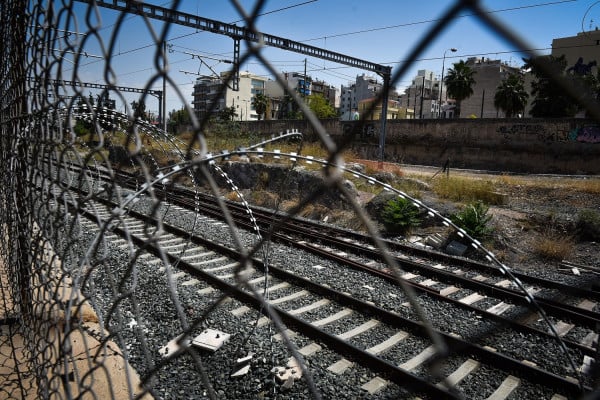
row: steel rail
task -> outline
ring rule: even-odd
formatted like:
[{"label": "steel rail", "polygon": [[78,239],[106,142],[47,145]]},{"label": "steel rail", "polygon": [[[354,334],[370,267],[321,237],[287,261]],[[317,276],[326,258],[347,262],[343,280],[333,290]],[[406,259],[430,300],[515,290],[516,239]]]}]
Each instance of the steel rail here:
[{"label": "steel rail", "polygon": [[[324,331],[275,306],[271,307],[286,325],[291,326],[312,339],[321,341],[339,353],[384,376],[401,386],[405,385],[420,392],[436,396],[435,398],[456,398],[453,394],[369,353],[365,352],[341,339]],[[508,373],[520,375],[528,381],[548,387],[562,393],[567,392],[570,396],[581,395],[581,389],[591,392],[592,388],[580,385],[579,381],[569,378],[563,377],[481,346],[440,331],[436,331],[448,344],[452,350],[452,354],[467,354],[485,363]],[[427,333],[423,324],[403,317],[393,312],[381,308],[294,274],[281,268],[270,265],[268,271],[273,276],[295,284],[317,294],[334,299],[344,305],[366,314],[374,316],[389,325],[399,329],[409,330],[421,337],[426,337]],[[165,255],[171,263],[175,263],[179,269],[183,270],[198,278],[202,279],[226,293],[268,315],[268,311],[263,306],[263,301],[244,291],[237,286],[228,283],[172,254],[163,252],[159,245],[130,234],[117,226],[111,226],[111,232],[127,237],[138,247],[159,257]],[[142,220],[147,224],[162,228],[164,232],[187,239],[193,243],[210,249],[238,260],[243,256],[240,252],[198,236],[147,215],[129,209],[123,211],[133,218]],[[99,224],[97,215],[68,201],[67,204],[72,212],[76,212]],[[96,197],[95,200],[112,207],[120,206],[106,198]],[[260,260],[252,258],[252,265],[266,271],[264,264]],[[69,189],[79,192],[85,196],[90,195],[84,190],[67,185]]]},{"label": "steel rail", "polygon": [[[443,282],[457,283],[463,287],[482,292],[500,299],[509,301],[527,307],[529,303],[526,297],[519,291],[512,289],[500,287],[492,284],[471,279],[431,267],[423,263],[409,260],[399,257],[395,257],[396,261],[407,271],[426,273],[430,277],[435,277]],[[536,300],[545,311],[557,317],[565,318],[591,329],[595,329],[600,322],[600,313],[567,304],[544,297],[534,296]],[[314,230],[304,231],[297,225],[287,222],[278,226],[278,229],[297,235],[300,231],[305,236],[319,239],[329,243],[335,242],[336,246],[369,254],[371,257],[380,258],[381,254],[376,250],[362,247],[339,240],[335,240],[332,235],[324,235]],[[535,283],[542,287],[560,290],[564,292],[574,292],[579,296],[597,299],[600,294],[545,279],[535,279]],[[172,202],[182,206],[195,208],[199,206],[195,203],[191,204],[188,200],[189,192],[185,189],[171,187],[166,191],[160,188],[155,188],[156,192],[162,194]],[[336,256],[323,251],[315,246],[304,244],[278,233],[272,233],[275,238],[314,253],[333,258]],[[265,226],[281,221],[266,213],[260,213],[253,207],[253,213],[259,224]],[[218,218],[222,217],[221,209],[205,205],[201,207],[203,212]],[[374,269],[354,263],[346,258],[340,258],[339,261],[358,269],[367,270],[374,274]],[[242,209],[236,222],[240,224],[245,224],[247,217],[246,210]],[[484,265],[483,272],[494,275],[497,270]],[[207,200],[212,200],[210,195],[194,194]],[[238,205],[234,202],[227,203],[234,211]],[[457,258],[453,257],[443,261],[452,262]],[[529,276],[524,274],[524,282],[528,281]],[[472,263],[477,267],[481,268],[482,264]],[[132,177],[127,172],[124,177]],[[132,182],[128,178],[126,182]],[[264,217],[266,221],[259,219]],[[396,279],[392,277],[392,281]]]},{"label": "steel rail", "polygon": [[[352,360],[378,374],[384,376],[400,386],[408,387],[417,392],[426,394],[441,399],[459,399],[448,391],[411,373],[349,343],[291,314],[276,306],[270,305],[270,310],[276,313],[287,326],[294,328],[311,339],[324,343],[343,356]],[[262,300],[247,292],[199,268],[175,255],[163,252],[158,244],[150,242],[130,233],[118,226],[111,226],[110,231],[130,240],[139,248],[158,257],[164,256],[179,269],[186,272],[246,304],[268,315]],[[235,260],[240,260],[241,254],[233,249],[191,234],[182,229],[161,222],[160,225],[164,232],[185,238],[193,243],[227,256]],[[75,212],[94,222],[99,223],[99,218],[95,213],[79,207],[71,202],[66,201],[70,211]],[[155,218],[127,209],[127,214],[157,228],[159,224]],[[269,272],[276,277],[285,276],[285,271],[269,265]],[[116,203],[104,198],[96,198],[95,200],[110,206],[119,207]],[[265,271],[265,266],[260,260],[252,259],[252,265]],[[331,292],[330,296],[337,299],[345,297],[340,293]],[[288,275],[292,281],[303,278]],[[70,189],[85,194],[85,191],[71,187]],[[327,289],[319,285],[312,288]]]},{"label": "steel rail", "polygon": [[[524,294],[519,291],[494,285],[489,283],[478,281],[455,274],[451,272],[437,269],[423,263],[409,260],[399,257],[394,258],[405,270],[411,271],[426,272],[430,276],[434,276],[444,282],[450,282],[457,283],[466,288],[484,292],[489,295],[505,300],[509,300],[517,304],[526,306],[530,304]],[[540,296],[534,296],[535,299],[545,311],[554,316],[565,317],[591,329],[595,329],[600,322],[600,313],[567,304]],[[325,235],[320,235],[314,231],[307,232],[294,225],[286,224],[285,228],[277,227],[296,235],[300,232],[305,236],[316,238],[341,247],[356,249],[357,247],[341,240],[336,240]],[[542,283],[551,283],[546,288],[556,289],[558,283],[558,288],[567,291],[576,291],[579,296],[598,298],[598,293],[576,288],[566,285],[543,279]],[[296,246],[312,252],[317,252],[323,255],[328,254],[317,247],[303,244],[278,233],[273,233],[274,237]],[[219,219],[222,213],[216,208],[202,206],[202,212],[207,213]],[[381,255],[378,251],[365,248],[360,248],[361,253],[367,253],[371,256],[380,259]],[[185,205],[185,199],[176,199],[170,191],[169,200],[180,205]],[[246,213],[240,213],[236,222],[240,224],[245,222]],[[347,265],[353,264],[350,260],[345,259],[341,260]],[[265,226],[269,224],[256,219],[258,224]],[[484,272],[497,271],[488,266]]]},{"label": "steel rail", "polygon": [[[554,335],[545,331],[529,326],[525,324],[487,311],[440,294],[437,290],[431,289],[410,281],[404,281],[418,291],[422,292],[439,301],[449,303],[459,308],[478,313],[493,321],[523,332],[540,335],[551,341],[557,340]],[[393,284],[398,284],[396,277],[389,273],[381,270],[336,254],[291,237],[274,232],[271,237],[287,244],[337,262],[357,270],[369,273]],[[556,317],[562,317],[593,330],[600,324],[600,314],[590,311],[541,298],[536,298],[546,313]],[[449,273],[450,280],[458,280],[468,282],[462,286],[481,292],[485,292],[503,300],[510,300],[519,305],[527,307],[529,304],[518,291],[502,288],[465,278]],[[591,357],[595,357],[595,350],[582,344],[562,339],[569,347],[579,351]],[[412,270],[422,271],[424,267],[432,272],[431,276],[437,277],[444,272],[429,268],[419,263],[413,263],[418,267]],[[252,226],[240,220],[235,221],[250,229]],[[400,264],[404,259],[397,259]],[[218,217],[217,212],[211,215]],[[201,207],[200,211],[207,211]]]},{"label": "steel rail", "polygon": [[[365,352],[330,334],[277,307],[272,307],[286,325],[291,326],[312,339],[323,342],[341,354],[372,370],[385,376],[401,386],[406,385],[418,391],[442,398],[455,398],[452,394],[377,357]],[[494,367],[509,373],[517,373],[527,380],[561,392],[566,392],[570,395],[582,395],[579,383],[528,364],[443,332],[436,331],[444,339],[455,354],[468,354]],[[408,329],[422,337],[426,337],[426,331],[422,324],[353,297],[295,275],[281,268],[270,265],[268,271],[273,276],[295,284],[320,295],[333,299],[360,312],[375,316],[387,324],[400,329]],[[177,267],[207,282],[239,300],[251,305],[258,310],[263,309],[261,300],[235,286],[219,279],[172,254],[166,254],[170,262],[176,263]],[[210,241],[168,224],[161,221],[160,225],[165,232],[188,239],[195,244],[200,245],[235,259],[240,259],[241,255],[238,251]],[[158,246],[134,235],[130,235],[131,240],[139,247],[157,256],[164,254]],[[155,218],[127,209],[127,214],[154,226],[160,226]],[[265,265],[258,259],[252,259],[253,266],[265,271]],[[82,210],[87,219],[97,220],[97,216],[89,211]],[[116,206],[111,200],[98,198],[99,201]],[[115,227],[113,233],[126,233],[121,228]],[[585,387],[585,391],[592,391],[590,387]]]}]

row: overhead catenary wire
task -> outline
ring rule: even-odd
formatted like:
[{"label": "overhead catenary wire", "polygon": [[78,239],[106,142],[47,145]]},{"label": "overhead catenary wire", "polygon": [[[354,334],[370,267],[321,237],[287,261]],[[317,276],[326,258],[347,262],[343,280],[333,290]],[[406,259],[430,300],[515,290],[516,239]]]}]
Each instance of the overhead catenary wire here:
[{"label": "overhead catenary wire", "polygon": [[[410,26],[426,24],[440,21],[442,19],[436,18],[438,19],[433,19],[411,22],[400,24],[381,27],[377,27],[349,32],[334,34],[329,34],[325,36],[318,37],[301,40],[303,42],[313,41],[360,34],[392,29],[401,28]],[[515,7],[496,10],[488,10],[487,13],[489,14],[505,12],[554,5],[565,3],[575,2],[578,0],[562,0],[560,1],[541,3],[532,5]],[[457,15],[454,19],[476,16],[472,12],[470,14],[465,14]]]},{"label": "overhead catenary wire", "polygon": [[[531,8],[549,6],[572,2],[575,0],[564,0],[560,1],[541,3],[517,7],[508,8],[497,10],[491,10],[487,12],[490,14],[495,13],[512,11]],[[461,55],[464,56],[482,56],[494,54],[498,55],[499,54],[520,53],[522,51],[513,50],[508,51],[496,51],[492,52],[467,55]],[[351,67],[341,66],[328,68],[324,66],[319,70],[323,73],[335,77],[337,76],[325,71],[335,70],[334,69],[340,70],[343,68],[353,68]],[[410,23],[378,28],[373,28],[374,30],[383,29],[390,29],[396,27],[406,26],[424,23],[428,21],[419,21]],[[301,5],[312,3],[312,1],[309,1],[275,10],[269,11],[260,15],[270,14],[276,12],[281,11]],[[390,66],[402,64],[406,60],[401,60],[399,61],[390,61],[382,62],[381,64]],[[153,45],[148,45],[118,53],[121,55],[136,51],[152,46]],[[438,60],[442,57],[431,57],[429,58],[422,58],[413,61],[427,61]],[[190,34],[181,35],[169,40],[170,41],[177,40],[181,38],[186,37],[199,32],[195,32]],[[343,33],[336,35],[328,35],[323,39],[344,35],[347,33]],[[346,34],[354,34],[370,31],[368,30],[363,30],[361,31],[351,32]],[[469,16],[470,14],[456,16],[456,18],[461,18]],[[336,77],[339,79],[352,79],[349,75],[345,78]],[[548,48],[543,48],[541,49],[531,49],[535,51],[550,49]],[[82,66],[86,66],[92,64],[92,62],[86,64],[82,64]],[[311,71],[319,71],[318,69],[314,69]],[[231,53],[220,53],[224,55]],[[271,75],[264,75],[269,77]],[[432,21],[436,20],[428,20]]]},{"label": "overhead catenary wire", "polygon": [[[298,42],[305,42],[359,34],[404,27],[430,23],[438,21],[440,19],[428,19],[430,20],[417,21],[394,25],[381,27],[377,27],[349,32],[336,34],[329,34],[325,36],[318,37],[301,40]],[[549,6],[574,2],[577,0],[559,0],[561,1],[548,2],[516,7],[494,10],[489,10],[488,13],[497,13]],[[262,16],[272,14],[276,12],[285,11],[296,7],[314,2],[319,0],[313,0],[304,2],[259,14],[258,16]],[[130,50],[120,51],[118,55],[124,55],[145,49],[154,46],[154,44],[148,44]],[[196,31],[194,32],[185,34],[169,39],[170,42],[194,35],[203,31]],[[404,61],[393,61],[391,62],[380,62],[384,65],[393,65]],[[513,52],[517,51],[497,51],[486,54],[499,54]],[[232,52],[226,52],[224,53],[214,53],[211,55],[220,56],[226,56]],[[474,14],[465,14],[454,17],[459,18],[474,16]],[[418,59],[417,61],[424,61],[435,60],[439,58]],[[244,21],[243,19],[231,22],[233,24]],[[186,48],[187,50],[198,51],[197,49]],[[93,61],[82,66],[91,65]],[[343,66],[338,68],[352,68]],[[541,49],[530,49],[536,51]]]}]

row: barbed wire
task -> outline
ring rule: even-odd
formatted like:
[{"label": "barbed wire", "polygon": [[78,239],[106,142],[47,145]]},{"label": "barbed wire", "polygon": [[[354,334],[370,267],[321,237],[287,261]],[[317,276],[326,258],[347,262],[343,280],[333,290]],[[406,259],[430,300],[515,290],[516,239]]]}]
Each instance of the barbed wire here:
[{"label": "barbed wire", "polygon": [[[291,91],[260,43],[248,42],[237,63],[256,60],[268,71],[300,111],[327,154],[322,160],[302,155],[302,137],[297,131],[235,149],[211,149],[207,140],[215,121],[196,113],[170,71],[164,47],[176,20],[159,25],[137,8],[141,2],[126,2],[128,9],[118,13],[108,35],[102,23],[100,6],[95,2],[6,0],[0,4],[2,53],[0,64],[0,161],[2,170],[0,264],[0,348],[8,348],[8,357],[0,358],[0,367],[14,366],[0,392],[1,398],[222,398],[229,395],[211,372],[208,359],[233,367],[235,361],[208,357],[190,344],[231,302],[230,291],[245,289],[259,304],[252,327],[239,328],[242,337],[233,353],[244,360],[248,348],[259,349],[265,365],[275,369],[279,347],[294,359],[306,382],[306,392],[313,398],[323,397],[310,366],[282,319],[269,302],[272,287],[269,267],[276,254],[272,234],[282,228],[283,220],[261,230],[242,191],[218,163],[232,157],[287,157],[283,172],[288,178],[299,164],[320,164],[321,185],[303,193],[295,205],[286,210],[283,221],[299,215],[306,206],[318,202],[326,189],[341,192],[383,256],[383,263],[393,272],[406,299],[433,344],[438,360],[451,356],[452,351],[431,322],[413,289],[401,278],[402,272],[374,223],[347,188],[345,175],[352,174],[410,201],[462,237],[515,284],[547,323],[574,374],[578,368],[551,322],[519,279],[479,242],[447,218],[419,200],[369,176],[346,167],[343,155],[355,133],[372,130],[370,122],[361,118],[343,140],[335,140],[297,92]],[[137,14],[145,31],[135,33],[150,40],[153,55],[138,103],[145,103],[151,90],[165,81],[190,115],[191,134],[182,140],[141,119],[118,83],[123,74],[113,62],[119,54],[118,36],[128,34],[126,22]],[[200,196],[204,191],[213,195],[225,222],[211,234],[222,235],[224,253],[236,250],[232,287],[223,286],[217,295],[203,297],[176,284],[181,269],[194,250],[210,246],[199,238],[208,225],[200,211]],[[451,20],[468,12],[531,58],[539,55],[519,35],[507,29],[475,1],[455,1],[414,44],[406,61],[390,76],[390,86],[400,82]],[[106,85],[99,97],[113,96],[126,107],[123,114],[95,104],[84,92],[86,58],[102,65],[102,76],[93,78]],[[256,1],[249,12],[238,1],[231,1],[250,33],[257,34],[253,23],[261,16],[312,2],[307,1],[264,12],[265,1]],[[252,226],[249,236],[240,228],[218,182],[222,179],[243,205]],[[254,341],[261,314],[272,320],[272,328],[284,339],[281,347],[271,338],[268,345]],[[192,192],[192,210],[182,210],[166,199],[178,180]],[[173,218],[185,222],[182,245],[173,251],[168,241],[175,235],[170,223]],[[297,151],[288,153],[262,149],[278,141],[299,140]],[[262,287],[254,286],[249,277],[257,265],[256,255],[263,259]],[[196,381],[195,393],[180,393],[177,379]],[[567,93],[577,97],[566,81],[554,77]],[[600,116],[597,104],[584,104],[593,116]],[[285,188],[281,187],[276,205],[278,213],[282,206]],[[283,396],[273,379],[270,396]],[[365,114],[371,113],[384,96],[381,92]],[[230,75],[216,97],[221,97],[234,77]],[[85,51],[90,42],[98,46],[98,55]],[[433,367],[429,373],[443,382],[443,376]],[[172,1],[169,7],[176,11],[180,2]],[[219,105],[214,101],[209,108],[214,112]]]}]

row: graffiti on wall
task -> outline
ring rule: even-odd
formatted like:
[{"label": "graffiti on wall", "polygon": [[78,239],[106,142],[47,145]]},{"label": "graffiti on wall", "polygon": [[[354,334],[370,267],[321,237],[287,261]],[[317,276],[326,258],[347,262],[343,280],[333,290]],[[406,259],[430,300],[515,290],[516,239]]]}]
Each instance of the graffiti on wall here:
[{"label": "graffiti on wall", "polygon": [[513,124],[509,125],[502,125],[497,128],[498,132],[505,135],[512,134],[510,135],[519,134],[538,134],[545,131],[545,126],[538,124]]},{"label": "graffiti on wall", "polygon": [[588,126],[578,127],[571,131],[569,137],[571,140],[575,140],[579,142],[590,143],[600,143],[600,126],[596,125],[590,125]]},{"label": "graffiti on wall", "polygon": [[539,124],[527,124],[519,123],[521,124],[502,125],[497,128],[497,132],[503,135],[504,140],[507,141],[511,140],[516,135],[528,135],[535,136],[540,141],[546,143],[569,140],[567,138],[568,132],[559,132],[551,130],[548,130],[546,126]]},{"label": "graffiti on wall", "polygon": [[[378,129],[376,125],[372,123],[368,123],[361,127],[363,128],[360,132],[360,138],[363,139],[378,136]],[[348,123],[344,124],[342,128],[344,135],[350,135],[353,133],[354,125],[353,123]]]},{"label": "graffiti on wall", "polygon": [[588,125],[577,127],[574,129],[561,129],[561,128],[549,130],[545,126],[537,124],[513,124],[511,125],[502,125],[497,128],[497,132],[503,135],[505,140],[509,140],[511,136],[518,135],[536,135],[537,139],[543,142],[561,142],[576,141],[586,143],[600,143],[600,125]]}]

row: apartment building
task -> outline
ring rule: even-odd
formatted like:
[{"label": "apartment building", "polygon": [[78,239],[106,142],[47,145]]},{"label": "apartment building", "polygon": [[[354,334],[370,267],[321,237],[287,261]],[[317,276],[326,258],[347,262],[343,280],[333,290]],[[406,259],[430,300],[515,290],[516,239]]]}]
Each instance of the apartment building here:
[{"label": "apartment building", "polygon": [[340,107],[340,91],[334,86],[328,84],[327,82],[319,80],[313,80],[311,86],[313,94],[321,94],[337,111]]},{"label": "apartment building", "polygon": [[461,102],[461,118],[501,118],[505,117],[504,111],[497,109],[494,105],[494,99],[497,88],[507,77],[510,73],[516,74],[521,73],[520,68],[514,67],[507,64],[500,60],[492,60],[488,58],[471,57],[465,63],[475,71],[474,78],[476,83],[473,87],[473,94],[468,98]]},{"label": "apartment building", "polygon": [[[321,94],[334,108],[338,109],[340,102],[340,93],[338,89],[324,81],[316,79],[297,72],[284,72],[278,76],[287,83],[289,90],[293,91],[302,97],[307,97],[313,94]],[[298,111],[294,104],[285,94],[284,88],[275,80],[266,81],[266,94],[269,99],[270,107],[267,119],[286,119],[290,112]]]},{"label": "apartment building", "polygon": [[203,118],[212,111],[212,115],[217,115],[226,108],[231,107],[235,109],[237,120],[244,121],[258,120],[259,117],[254,108],[253,99],[257,93],[265,94],[266,83],[268,80],[266,77],[253,74],[249,72],[240,72],[239,81],[239,91],[233,91],[230,84],[221,94],[225,82],[230,72],[223,72],[219,77],[215,76],[203,76],[198,78],[194,86],[193,101],[194,111],[199,118]]},{"label": "apartment building", "polygon": [[556,57],[564,55],[567,61],[568,70],[579,73],[586,73],[597,74],[598,70],[598,63],[600,63],[600,30],[597,29],[579,33],[575,36],[553,39],[552,44],[552,49],[551,54]]},{"label": "apartment building", "polygon": [[360,101],[378,96],[383,89],[383,84],[378,81],[377,78],[371,75],[362,74],[357,76],[354,83],[349,83],[348,86],[341,85],[340,113],[343,120],[350,120],[354,111],[358,109]]},{"label": "apartment building", "polygon": [[[376,121],[381,119],[382,109],[382,102],[380,99],[374,106],[373,104],[378,98],[370,98],[359,101],[357,110],[359,114],[363,119]],[[405,119],[406,117],[405,109],[400,108],[398,101],[389,99],[388,103],[386,119]],[[373,108],[370,114],[368,111]]]},{"label": "apartment building", "polygon": [[[439,80],[432,71],[426,70],[418,70],[417,74],[413,79],[410,86],[407,87],[404,94],[398,96],[399,106],[406,110],[405,116],[412,117],[419,119],[440,118],[440,103],[438,99],[439,95]],[[442,99],[446,98],[445,86],[442,89]]]}]

